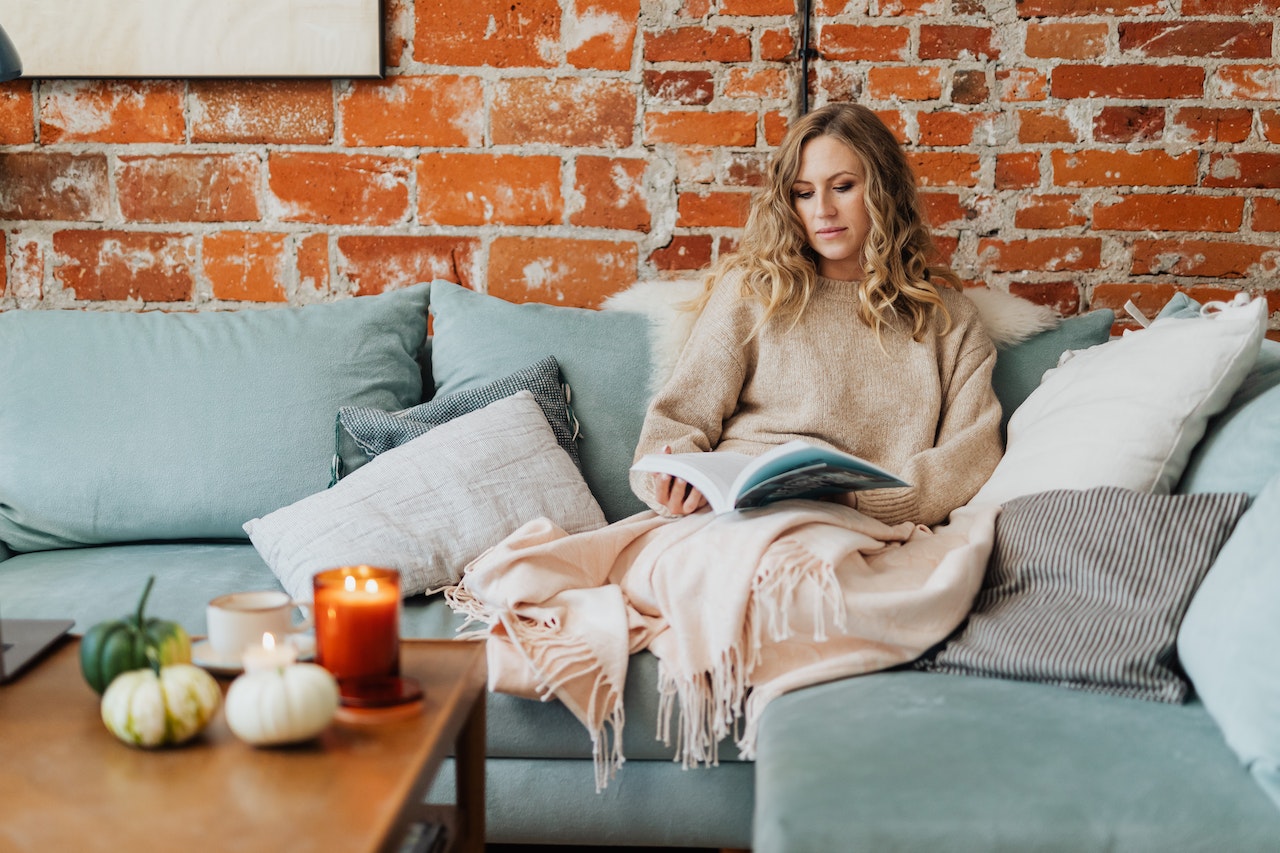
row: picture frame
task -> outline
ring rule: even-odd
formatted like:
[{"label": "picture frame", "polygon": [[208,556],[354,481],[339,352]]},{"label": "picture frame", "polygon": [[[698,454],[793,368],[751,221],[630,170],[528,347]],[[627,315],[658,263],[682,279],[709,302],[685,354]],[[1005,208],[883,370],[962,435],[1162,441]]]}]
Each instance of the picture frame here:
[{"label": "picture frame", "polygon": [[353,77],[382,77],[384,72],[383,0],[0,0],[0,22],[21,55],[24,78]]}]

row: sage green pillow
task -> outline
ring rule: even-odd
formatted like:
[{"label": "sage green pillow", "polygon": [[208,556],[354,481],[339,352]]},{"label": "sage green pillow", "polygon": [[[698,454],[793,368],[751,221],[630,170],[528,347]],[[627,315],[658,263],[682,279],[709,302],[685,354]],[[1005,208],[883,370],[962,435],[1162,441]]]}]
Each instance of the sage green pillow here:
[{"label": "sage green pillow", "polygon": [[628,475],[648,402],[650,351],[647,320],[641,314],[619,311],[601,311],[534,303],[517,304],[470,290],[448,281],[434,281],[431,293],[431,312],[433,317],[432,368],[437,396],[486,385],[550,354],[559,364],[563,380],[569,387],[569,406],[579,426],[578,447],[584,478],[610,522],[646,508],[630,491]]},{"label": "sage green pillow", "polygon": [[333,447],[333,424],[339,408],[348,404],[398,410],[421,402],[422,382],[419,360],[426,335],[427,284],[382,294],[302,307],[194,313],[23,310],[0,313],[0,539],[16,552],[140,540],[244,538],[243,523],[327,488]]}]

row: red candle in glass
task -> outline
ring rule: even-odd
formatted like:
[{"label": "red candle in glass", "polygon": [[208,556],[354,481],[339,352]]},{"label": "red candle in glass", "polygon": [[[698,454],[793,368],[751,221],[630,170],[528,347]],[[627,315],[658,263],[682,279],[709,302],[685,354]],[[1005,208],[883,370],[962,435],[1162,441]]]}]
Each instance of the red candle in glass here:
[{"label": "red candle in glass", "polygon": [[399,631],[400,593],[399,574],[396,570],[365,566],[353,566],[318,572],[314,578],[314,611],[316,638],[316,660],[339,680],[393,677],[399,674]]}]

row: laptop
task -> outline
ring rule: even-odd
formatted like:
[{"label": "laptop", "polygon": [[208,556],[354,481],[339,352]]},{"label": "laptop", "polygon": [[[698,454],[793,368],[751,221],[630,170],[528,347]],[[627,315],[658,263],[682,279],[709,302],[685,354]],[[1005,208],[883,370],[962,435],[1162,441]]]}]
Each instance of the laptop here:
[{"label": "laptop", "polygon": [[67,619],[0,619],[0,684],[6,684],[14,679],[72,628],[75,620]]}]

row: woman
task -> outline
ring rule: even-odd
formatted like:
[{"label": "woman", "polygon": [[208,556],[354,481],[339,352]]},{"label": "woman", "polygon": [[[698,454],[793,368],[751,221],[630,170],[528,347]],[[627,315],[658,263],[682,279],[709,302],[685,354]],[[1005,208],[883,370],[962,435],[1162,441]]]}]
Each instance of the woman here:
[{"label": "woman", "polygon": [[[668,383],[651,404],[636,453],[731,450],[754,455],[798,437],[853,453],[898,475],[913,486],[848,494],[843,501],[868,515],[891,524],[907,520],[932,526],[969,500],[991,473],[1000,457],[999,405],[989,382],[996,354],[952,271],[928,265],[934,248],[919,210],[914,177],[898,142],[873,112],[858,105],[834,104],[810,113],[795,125],[770,161],[767,186],[756,196],[739,251],[726,257],[708,277],[699,318]],[[685,515],[703,506],[704,498],[682,481],[641,473],[632,474],[633,490],[663,516]]]},{"label": "woman", "polygon": [[488,625],[490,685],[518,695],[560,698],[591,734],[599,787],[619,765],[628,654],[646,648],[659,658],[660,723],[664,734],[678,705],[678,756],[685,764],[716,763],[719,741],[742,726],[738,749],[751,756],[760,710],[784,690],[906,663],[948,635],[964,618],[981,581],[993,534],[995,512],[957,513],[949,525],[929,530],[972,496],[994,468],[1000,453],[998,404],[989,383],[995,352],[965,297],[936,283],[959,284],[950,272],[926,266],[931,243],[919,214],[911,171],[894,138],[871,111],[842,104],[822,109],[798,121],[771,162],[768,186],[755,202],[741,249],[713,270],[691,338],[646,417],[638,452],[735,450],[752,454],[798,437],[835,446],[899,473],[912,487],[852,494],[842,503],[786,500],[747,514],[698,512],[704,498],[681,481],[634,474],[631,484],[654,509],[596,530],[570,535],[546,519],[531,520],[470,564],[448,598],[455,608]]}]

